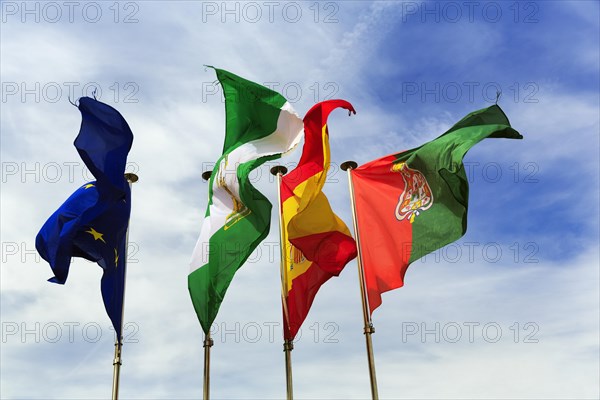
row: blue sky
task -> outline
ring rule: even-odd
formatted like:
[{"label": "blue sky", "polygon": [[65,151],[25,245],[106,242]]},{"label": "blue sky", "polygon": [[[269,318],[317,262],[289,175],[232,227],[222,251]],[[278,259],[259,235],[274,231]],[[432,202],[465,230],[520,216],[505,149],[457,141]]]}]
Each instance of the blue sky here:
[{"label": "blue sky", "polygon": [[[506,399],[599,398],[599,257],[599,4],[593,1],[471,2],[239,2],[153,1],[72,3],[2,1],[0,33],[1,117],[1,233],[2,253],[0,311],[2,324],[0,397],[10,399],[101,399],[111,395],[113,336],[99,293],[100,267],[82,260],[74,260],[66,286],[47,283],[52,271],[34,252],[34,237],[46,218],[88,177],[72,144],[80,126],[80,113],[67,101],[98,90],[99,99],[119,109],[136,135],[127,168],[141,176],[133,191],[121,397],[128,399],[199,398],[202,390],[202,334],[187,292],[188,263],[205,213],[207,189],[200,176],[221,153],[224,129],[224,107],[214,72],[202,65],[213,65],[282,91],[301,116],[317,101],[341,97],[355,105],[357,116],[335,111],[329,121],[333,165],[325,189],[336,212],[351,225],[346,177],[337,166],[349,158],[361,163],[419,145],[440,135],[465,114],[494,103],[496,90],[502,91],[499,103],[524,140],[487,140],[474,147],[464,159],[471,177],[468,232],[462,239],[414,263],[407,273],[406,286],[383,296],[383,304],[374,314],[374,342],[380,398],[501,398]],[[279,296],[277,220],[273,216],[271,234],[234,278],[215,324],[212,373],[213,399],[277,399],[285,396]],[[350,263],[339,277],[322,286],[293,353],[295,396],[299,399],[370,397],[355,261]],[[253,176],[255,185],[274,203],[277,191],[266,164]],[[281,162],[294,163],[300,157],[299,149]]]}]

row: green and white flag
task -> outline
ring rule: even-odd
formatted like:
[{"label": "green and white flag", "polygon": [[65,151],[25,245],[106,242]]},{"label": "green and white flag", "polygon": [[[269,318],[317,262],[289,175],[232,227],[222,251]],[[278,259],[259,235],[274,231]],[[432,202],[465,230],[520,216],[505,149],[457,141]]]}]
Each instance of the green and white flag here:
[{"label": "green and white flag", "polygon": [[268,160],[279,158],[297,145],[303,135],[303,122],[283,96],[267,88],[220,69],[215,69],[225,97],[226,122],[226,133],[223,154],[217,162],[209,182],[209,199],[206,214],[192,258],[188,286],[192,301],[204,332],[208,332],[217,314],[228,287],[235,273],[269,232],[272,204],[248,181],[250,172]]}]

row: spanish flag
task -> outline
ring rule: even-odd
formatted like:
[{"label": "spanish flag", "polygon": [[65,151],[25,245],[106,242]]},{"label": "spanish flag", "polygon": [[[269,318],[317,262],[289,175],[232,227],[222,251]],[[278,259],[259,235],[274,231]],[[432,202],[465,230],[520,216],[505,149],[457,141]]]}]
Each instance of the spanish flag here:
[{"label": "spanish flag", "polygon": [[310,109],[304,118],[305,143],[298,167],[282,178],[281,193],[283,232],[283,242],[285,246],[285,266],[282,277],[283,289],[284,335],[286,340],[292,340],[295,336],[307,315],[319,287],[333,276],[337,276],[348,262],[356,257],[356,244],[344,222],[334,214],[326,197],[322,192],[327,176],[330,163],[330,155],[327,119],[330,112],[339,107],[345,108],[351,113],[356,113],[352,105],[345,100],[329,100],[317,104]]}]

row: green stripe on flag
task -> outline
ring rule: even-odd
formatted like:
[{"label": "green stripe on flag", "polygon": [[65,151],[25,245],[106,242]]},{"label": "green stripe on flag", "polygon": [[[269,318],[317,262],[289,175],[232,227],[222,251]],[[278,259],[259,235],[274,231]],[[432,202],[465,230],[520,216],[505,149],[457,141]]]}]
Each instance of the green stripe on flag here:
[{"label": "green stripe on flag", "polygon": [[225,107],[226,111],[226,134],[223,153],[227,153],[245,143],[270,135],[276,128],[280,110],[286,102],[285,98],[277,92],[228,72],[220,69],[215,69],[218,78],[221,83],[226,101]]},{"label": "green stripe on flag", "polygon": [[468,115],[439,137],[415,149],[396,155],[397,163],[404,161],[411,168],[423,174],[432,192],[433,202],[430,208],[419,213],[412,225],[412,245],[410,263],[462,237],[466,231],[469,187],[463,163],[463,158],[470,148],[485,138],[505,138],[522,139],[521,135],[511,127],[506,116],[498,105],[476,111]]}]

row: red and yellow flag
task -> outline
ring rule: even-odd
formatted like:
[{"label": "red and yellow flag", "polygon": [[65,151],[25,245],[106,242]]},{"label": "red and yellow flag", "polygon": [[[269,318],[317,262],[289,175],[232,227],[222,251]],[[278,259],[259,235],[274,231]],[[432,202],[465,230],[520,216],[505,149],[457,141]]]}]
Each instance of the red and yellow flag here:
[{"label": "red and yellow flag", "polygon": [[283,286],[284,335],[286,340],[292,340],[306,317],[319,287],[333,276],[337,276],[348,262],[356,257],[356,244],[344,222],[334,214],[326,197],[322,192],[326,179],[330,163],[330,155],[327,119],[332,110],[341,107],[356,113],[352,105],[345,100],[329,100],[317,104],[308,111],[304,119],[305,142],[302,155],[297,168],[282,178],[281,195],[283,230],[283,242],[285,246],[285,265],[282,278]]}]

